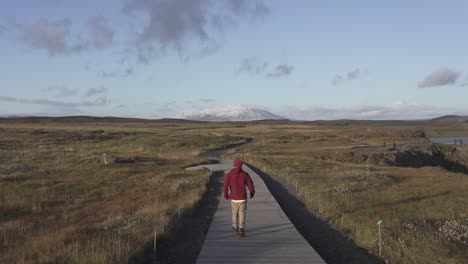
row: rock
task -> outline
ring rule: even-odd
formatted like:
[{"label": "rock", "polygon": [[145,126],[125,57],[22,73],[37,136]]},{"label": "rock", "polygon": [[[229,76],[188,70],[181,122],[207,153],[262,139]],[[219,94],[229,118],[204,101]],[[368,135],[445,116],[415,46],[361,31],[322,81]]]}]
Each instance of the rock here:
[{"label": "rock", "polygon": [[459,172],[468,173],[468,168],[460,161],[453,158],[452,157],[457,150],[452,147],[441,147],[437,145],[431,144],[430,145],[406,147],[400,150],[377,154],[372,157],[376,159],[378,164],[384,164],[389,166],[410,167],[416,167],[416,168],[425,166],[442,167],[448,170]]},{"label": "rock", "polygon": [[106,154],[104,154],[100,157],[99,162],[102,164],[109,165],[107,164],[112,164],[116,162],[117,158],[113,156],[109,156]]}]

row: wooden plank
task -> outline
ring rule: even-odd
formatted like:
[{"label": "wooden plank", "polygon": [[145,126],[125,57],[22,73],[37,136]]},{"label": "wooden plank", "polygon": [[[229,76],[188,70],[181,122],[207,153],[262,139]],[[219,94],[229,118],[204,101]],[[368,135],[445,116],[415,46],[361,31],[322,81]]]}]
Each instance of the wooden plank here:
[{"label": "wooden plank", "polygon": [[[326,263],[299,233],[284,213],[260,177],[245,164],[243,169],[248,172],[254,182],[256,193],[254,199],[248,200],[246,217],[245,238],[240,238],[231,231],[231,213],[230,202],[222,199],[215,214],[197,261],[198,264],[219,263]],[[232,161],[227,160],[216,164],[198,166],[188,169],[200,169],[205,168],[213,171],[220,170],[227,172],[232,168]]]}]

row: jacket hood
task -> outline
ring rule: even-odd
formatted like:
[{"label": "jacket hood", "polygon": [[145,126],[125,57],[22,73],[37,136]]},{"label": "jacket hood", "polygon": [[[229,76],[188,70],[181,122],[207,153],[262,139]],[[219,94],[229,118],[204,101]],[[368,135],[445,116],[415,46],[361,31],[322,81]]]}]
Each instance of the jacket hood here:
[{"label": "jacket hood", "polygon": [[241,168],[243,164],[243,162],[239,159],[235,159],[234,162],[234,167],[237,168]]}]

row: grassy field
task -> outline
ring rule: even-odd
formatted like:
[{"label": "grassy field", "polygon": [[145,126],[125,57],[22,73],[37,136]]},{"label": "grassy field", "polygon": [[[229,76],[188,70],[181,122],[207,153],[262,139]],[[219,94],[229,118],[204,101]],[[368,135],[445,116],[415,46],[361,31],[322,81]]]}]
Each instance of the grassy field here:
[{"label": "grassy field", "polygon": [[[183,170],[189,165],[206,161],[199,155],[205,151],[231,144],[242,143],[245,139],[210,132],[210,125],[159,123],[154,124],[134,123],[68,123],[47,121],[38,123],[0,123],[0,263],[126,263],[131,256],[137,252],[156,229],[160,235],[165,236],[179,213],[190,210],[199,199],[204,190],[210,173]],[[105,153],[110,164],[100,163]]]},{"label": "grassy field", "polygon": [[[230,157],[240,157],[275,177],[294,190],[311,211],[375,255],[379,255],[377,221],[382,220],[382,258],[392,263],[468,263],[468,175],[434,166],[416,167],[400,167],[384,164],[374,157],[390,155],[411,146],[432,147],[425,136],[457,136],[468,135],[468,122],[371,122],[365,121],[299,122],[204,123],[171,121],[117,120],[85,119],[53,120],[0,121],[0,263],[124,263],[141,248],[157,229],[160,234],[171,235],[167,232],[177,219],[178,210],[190,211],[204,190],[209,173],[201,171],[184,171],[185,167],[206,161],[202,154],[206,151],[249,142],[225,154]],[[453,150],[449,147],[438,147],[448,153],[454,153],[452,159],[467,165],[468,149],[464,146]],[[103,154],[115,163],[102,165]],[[381,147],[385,140],[387,148]],[[393,150],[393,142],[398,148]]]},{"label": "grassy field", "polygon": [[[254,143],[243,146],[227,156],[240,156],[255,166],[277,178],[292,189],[304,202],[310,210],[334,227],[374,254],[379,256],[378,229],[377,222],[382,219],[382,247],[381,258],[392,263],[468,263],[468,175],[449,171],[438,167],[423,167],[419,168],[387,166],[371,158],[378,154],[396,152],[388,147],[395,142],[397,147],[418,146],[431,146],[427,139],[419,137],[410,131],[422,130],[416,126],[355,124],[356,125],[328,124],[317,125],[312,123],[308,125],[273,125],[244,132],[254,139]],[[439,135],[466,135],[466,126],[447,126],[445,132],[442,126],[426,125],[423,130]],[[468,147],[457,147],[455,157],[467,157]],[[387,142],[387,148],[383,149],[383,141]]]}]

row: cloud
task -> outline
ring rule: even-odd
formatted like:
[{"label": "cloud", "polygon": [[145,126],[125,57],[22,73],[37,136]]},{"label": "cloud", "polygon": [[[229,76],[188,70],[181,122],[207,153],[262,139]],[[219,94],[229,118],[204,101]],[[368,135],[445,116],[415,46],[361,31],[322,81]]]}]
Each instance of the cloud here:
[{"label": "cloud", "polygon": [[270,11],[268,7],[265,3],[261,1],[241,0],[228,0],[227,3],[230,10],[235,13],[241,16],[244,15],[250,16],[251,18],[264,17],[268,15]]},{"label": "cloud", "polygon": [[134,68],[130,67],[126,69],[125,72],[125,77],[126,77],[130,76],[134,74]]},{"label": "cloud", "polygon": [[23,110],[12,112],[6,112],[6,116],[13,116],[11,117],[20,116],[44,116],[53,117],[64,116],[81,115],[85,114],[83,111],[78,108],[74,107],[60,107],[55,106],[51,107],[44,107],[46,108],[40,111]]},{"label": "cloud", "polygon": [[251,75],[256,75],[263,74],[267,68],[269,63],[256,57],[248,57],[250,58],[245,58],[241,63],[239,68],[237,72],[240,73],[245,73]]},{"label": "cloud", "polygon": [[230,0],[224,1],[208,0],[126,0],[123,10],[128,14],[132,14],[141,11],[148,15],[148,21],[141,32],[137,32],[137,39],[135,45],[140,63],[146,63],[159,52],[163,53],[169,50],[173,50],[181,54],[196,42],[200,45],[199,49],[199,53],[203,54],[214,51],[212,47],[217,47],[218,34],[226,31],[241,20],[245,20],[246,17],[252,20],[266,16],[269,11],[268,7],[260,0]]},{"label": "cloud", "polygon": [[440,86],[452,85],[456,83],[460,76],[460,72],[447,68],[442,68],[438,70],[431,73],[424,78],[418,85],[419,88],[424,88]]},{"label": "cloud", "polygon": [[74,88],[70,88],[63,86],[51,86],[53,87],[49,87],[42,90],[44,91],[54,93],[54,97],[57,98],[62,98],[74,96],[78,94],[79,90],[79,89]]},{"label": "cloud", "polygon": [[[134,68],[132,67],[127,67],[123,72],[115,71],[101,71],[99,75],[103,78],[125,78],[130,76],[134,74]],[[90,68],[89,71],[91,70]]]},{"label": "cloud", "polygon": [[334,85],[334,86],[342,84],[347,81],[351,81],[359,78],[364,76],[367,73],[364,71],[362,71],[358,68],[357,68],[353,70],[344,74],[344,75],[339,74],[335,75],[335,76],[332,81],[332,85]]},{"label": "cloud", "polygon": [[199,99],[200,102],[205,103],[211,103],[215,101],[214,99],[208,98],[203,98]]},{"label": "cloud", "polygon": [[16,25],[24,41],[32,47],[40,49],[45,49],[51,56],[54,55],[66,54],[84,51],[88,47],[85,43],[78,41],[72,44],[70,42],[70,30],[72,22],[69,18],[65,18],[53,21],[46,18],[42,18],[30,25]]},{"label": "cloud", "polygon": [[90,18],[89,23],[89,27],[90,31],[91,41],[93,45],[96,49],[104,49],[112,46],[113,44],[115,32],[109,27],[107,19],[101,16],[95,16]]},{"label": "cloud", "polygon": [[105,97],[100,97],[95,99],[91,101],[71,102],[60,101],[56,100],[42,99],[27,99],[12,97],[4,96],[0,96],[0,101],[12,103],[25,104],[43,105],[59,107],[88,107],[103,106],[108,104],[111,102]]},{"label": "cloud", "polygon": [[108,88],[104,87],[100,87],[98,88],[91,88],[87,90],[84,94],[84,97],[91,97],[100,94],[106,93],[108,90]]},{"label": "cloud", "polygon": [[284,111],[285,115],[293,119],[304,120],[323,120],[346,119],[383,120],[386,119],[418,119],[431,118],[447,114],[455,113],[455,109],[446,108],[435,106],[418,104],[414,103],[409,103],[401,101],[397,101],[388,105],[382,106],[363,105],[344,108],[311,107],[300,108],[293,106],[287,107]]},{"label": "cloud", "polygon": [[83,52],[93,48],[100,50],[112,47],[114,43],[115,32],[109,27],[107,19],[102,16],[94,16],[89,18],[88,27],[89,34],[84,34],[89,38],[82,39],[80,34],[72,34],[72,21],[69,17],[55,20],[51,20],[47,18],[42,18],[31,24],[27,25],[19,24],[15,24],[15,27],[24,41],[29,45],[34,48],[46,50],[49,55],[64,55]]},{"label": "cloud", "polygon": [[118,77],[118,73],[113,71],[102,71],[100,75],[101,75],[102,78],[114,78]]},{"label": "cloud", "polygon": [[278,77],[282,77],[289,76],[292,72],[294,70],[294,66],[285,64],[280,64],[276,66],[274,70],[266,75],[266,77],[271,78]]}]

